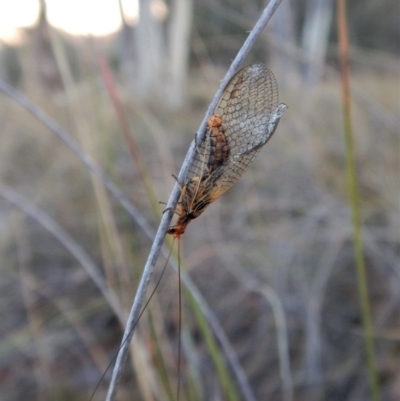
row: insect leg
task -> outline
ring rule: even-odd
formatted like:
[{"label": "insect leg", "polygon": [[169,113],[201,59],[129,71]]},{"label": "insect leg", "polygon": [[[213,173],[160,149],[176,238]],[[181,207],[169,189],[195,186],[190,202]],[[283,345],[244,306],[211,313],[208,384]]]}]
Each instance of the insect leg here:
[{"label": "insect leg", "polygon": [[[183,215],[177,212],[177,211],[170,207],[168,208],[167,208],[162,212],[163,214],[168,211],[171,211],[175,214],[181,217]],[[180,201],[179,203],[181,203]]]},{"label": "insect leg", "polygon": [[182,191],[184,187],[184,184],[181,183],[176,175],[172,174],[172,176],[177,182],[181,190]]}]

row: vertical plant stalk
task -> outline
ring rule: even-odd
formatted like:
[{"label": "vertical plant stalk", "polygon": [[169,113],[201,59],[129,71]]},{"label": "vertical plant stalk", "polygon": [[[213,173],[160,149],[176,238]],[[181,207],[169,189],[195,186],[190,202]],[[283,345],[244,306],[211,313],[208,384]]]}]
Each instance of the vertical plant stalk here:
[{"label": "vertical plant stalk", "polygon": [[349,53],[346,10],[346,0],[337,0],[337,23],[339,42],[339,50],[341,73],[344,132],[346,149],[346,163],[349,199],[351,207],[354,248],[357,276],[359,294],[362,312],[362,319],[363,325],[368,369],[371,392],[371,399],[377,401],[380,399],[378,378],[377,373],[374,352],[373,332],[372,325],[365,265],[363,253],[363,247],[361,227],[360,205],[355,164],[354,144],[351,114],[351,101],[349,77]]},{"label": "vertical plant stalk", "polygon": [[122,132],[127,143],[132,156],[138,169],[141,179],[144,184],[147,195],[150,200],[154,213],[160,215],[159,210],[159,203],[150,179],[147,170],[140,153],[139,147],[131,132],[129,122],[121,101],[119,97],[115,82],[108,64],[97,46],[94,40],[93,44],[95,51],[96,60],[98,64],[101,75],[109,96]]},{"label": "vertical plant stalk", "polygon": [[[180,188],[176,182],[167,205],[167,209],[162,218],[145,266],[135,297],[126,326],[118,355],[107,394],[106,401],[113,401],[116,391],[128,353],[129,344],[134,332],[133,328],[136,323],[142,307],[149,282],[169,225],[180,195]],[[271,0],[266,7],[235,58],[231,65],[206,113],[197,133],[197,138],[198,142],[202,141],[205,134],[205,130],[207,122],[216,106],[219,99],[226,85],[230,79],[238,70],[241,64],[250,51],[256,40],[279,5],[282,0]],[[178,181],[183,182],[195,153],[195,145],[193,141],[184,160],[180,173],[178,176]]]}]

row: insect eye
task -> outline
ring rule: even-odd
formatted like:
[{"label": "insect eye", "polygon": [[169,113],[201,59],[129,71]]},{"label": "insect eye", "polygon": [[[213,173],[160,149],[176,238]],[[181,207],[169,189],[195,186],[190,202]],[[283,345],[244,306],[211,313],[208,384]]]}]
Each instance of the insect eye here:
[{"label": "insect eye", "polygon": [[176,228],[174,226],[170,226],[167,232],[169,234],[174,234],[176,232]]}]

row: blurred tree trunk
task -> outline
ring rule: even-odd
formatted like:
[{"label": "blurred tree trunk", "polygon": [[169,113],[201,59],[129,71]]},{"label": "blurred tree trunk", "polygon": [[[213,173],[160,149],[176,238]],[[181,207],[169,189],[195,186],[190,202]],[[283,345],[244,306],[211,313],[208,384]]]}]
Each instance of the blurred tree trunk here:
[{"label": "blurred tree trunk", "polygon": [[164,84],[162,70],[165,64],[165,44],[163,32],[162,20],[156,17],[152,11],[152,7],[153,1],[145,0],[140,0],[139,5],[139,22],[136,29],[136,46],[138,58],[137,61],[136,87],[138,96],[145,100],[151,100],[154,96],[158,96],[162,95],[161,90]]},{"label": "blurred tree trunk", "polygon": [[307,0],[305,16],[302,34],[302,47],[311,62],[306,64],[303,68],[304,77],[310,82],[316,82],[321,78],[326,56],[328,42],[332,19],[333,7],[333,0]]},{"label": "blurred tree trunk", "polygon": [[167,17],[166,6],[161,0],[140,0],[139,22],[136,28],[136,48],[137,52],[136,85],[137,95],[145,100],[163,99],[170,107],[175,108],[181,107],[184,103],[185,91],[185,85],[187,80],[190,44],[190,38],[192,15],[192,0],[172,0],[168,15],[168,19],[164,25],[164,21]]},{"label": "blurred tree trunk", "polygon": [[286,49],[291,48],[296,48],[296,40],[292,8],[291,3],[287,1],[283,1],[270,22],[269,26],[273,33],[272,40],[272,44],[270,47],[270,51],[271,59],[269,63],[282,89],[295,86],[299,80],[299,67],[295,58],[289,54]]},{"label": "blurred tree trunk", "polygon": [[[49,29],[51,29],[47,20],[46,5],[44,0],[40,0],[40,9],[38,22],[37,26],[33,28],[32,35],[32,48],[31,57],[33,58],[33,62],[30,67],[34,67],[33,73],[40,84],[41,89],[45,91],[56,91],[64,89],[61,77],[53,52],[51,42]],[[29,72],[27,76],[31,76]]]},{"label": "blurred tree trunk", "polygon": [[188,73],[189,56],[190,46],[190,40],[192,17],[192,0],[173,0],[171,8],[171,15],[169,23],[169,82],[168,99],[173,108],[177,108],[181,107],[184,101],[185,95],[185,89]]},{"label": "blurred tree trunk", "polygon": [[119,0],[118,2],[120,14],[121,15],[122,27],[121,31],[119,35],[118,41],[120,60],[121,64],[120,68],[122,76],[127,85],[132,88],[133,86],[133,80],[134,76],[132,72],[134,71],[134,44],[133,29],[131,25],[127,22],[125,17],[122,4],[122,0]]}]

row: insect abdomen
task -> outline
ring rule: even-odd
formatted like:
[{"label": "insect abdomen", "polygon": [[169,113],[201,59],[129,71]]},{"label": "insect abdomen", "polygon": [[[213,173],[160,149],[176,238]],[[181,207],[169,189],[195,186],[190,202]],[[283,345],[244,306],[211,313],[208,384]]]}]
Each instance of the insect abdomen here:
[{"label": "insect abdomen", "polygon": [[214,115],[210,117],[207,125],[209,132],[209,150],[210,148],[209,155],[207,162],[208,172],[211,173],[226,162],[230,154],[229,147],[225,133],[226,127],[224,126],[222,118],[218,115]]}]

